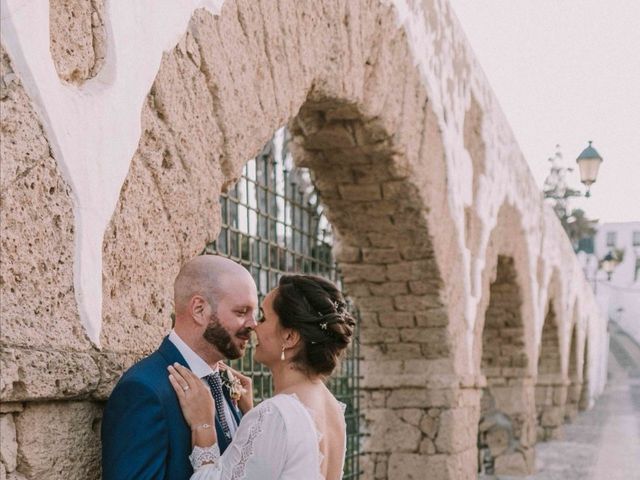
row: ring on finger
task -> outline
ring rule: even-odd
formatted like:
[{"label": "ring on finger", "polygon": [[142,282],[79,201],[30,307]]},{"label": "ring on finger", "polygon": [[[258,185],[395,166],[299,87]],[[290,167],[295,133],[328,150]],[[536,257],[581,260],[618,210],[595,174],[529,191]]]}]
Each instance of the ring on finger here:
[{"label": "ring on finger", "polygon": [[182,387],[185,392],[189,390],[191,388],[187,385],[186,385]]}]

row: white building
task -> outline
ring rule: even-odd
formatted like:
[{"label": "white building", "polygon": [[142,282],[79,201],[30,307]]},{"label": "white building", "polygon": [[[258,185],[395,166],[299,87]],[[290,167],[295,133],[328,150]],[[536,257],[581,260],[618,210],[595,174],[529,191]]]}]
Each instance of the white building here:
[{"label": "white building", "polygon": [[[640,222],[627,222],[625,223],[606,223],[599,226],[594,241],[592,255],[585,255],[582,251],[580,255],[587,276],[593,283],[598,302],[602,310],[607,312],[609,319],[616,322],[640,343]],[[623,252],[623,260],[613,271],[610,280],[604,269],[598,269],[599,262],[610,252],[617,251]]]}]

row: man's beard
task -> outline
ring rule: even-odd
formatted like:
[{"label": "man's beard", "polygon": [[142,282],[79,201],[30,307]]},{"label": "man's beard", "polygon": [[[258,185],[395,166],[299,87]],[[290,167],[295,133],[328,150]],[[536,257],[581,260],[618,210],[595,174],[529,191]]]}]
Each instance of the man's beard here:
[{"label": "man's beard", "polygon": [[[233,338],[225,328],[221,325],[217,316],[213,313],[212,313],[207,326],[203,334],[203,338],[217,349],[226,359],[238,359],[242,357],[244,352],[233,342]],[[236,335],[243,336],[250,336],[250,329],[246,328],[236,333]]]}]

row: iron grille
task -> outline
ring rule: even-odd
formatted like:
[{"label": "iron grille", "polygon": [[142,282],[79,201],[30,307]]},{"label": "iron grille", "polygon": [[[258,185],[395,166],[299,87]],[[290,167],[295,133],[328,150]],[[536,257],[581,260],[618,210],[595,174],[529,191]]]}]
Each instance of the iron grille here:
[{"label": "iron grille", "polygon": [[[332,254],[332,232],[312,183],[309,170],[295,167],[287,147],[290,136],[285,128],[280,128],[259,155],[247,163],[237,184],[221,197],[221,230],[218,239],[205,247],[205,253],[215,253],[229,257],[245,266],[252,274],[257,284],[260,301],[275,286],[283,273],[309,273],[326,277],[342,288],[341,276]],[[343,479],[357,479],[360,474],[360,462],[359,347],[356,340],[349,349],[341,365],[331,378],[329,386],[336,398],[346,404],[347,452]],[[268,370],[254,361],[252,348],[248,348],[244,358],[236,361],[234,367],[253,377],[256,403],[273,395],[273,388]],[[357,316],[358,312],[350,302],[353,313]]]}]

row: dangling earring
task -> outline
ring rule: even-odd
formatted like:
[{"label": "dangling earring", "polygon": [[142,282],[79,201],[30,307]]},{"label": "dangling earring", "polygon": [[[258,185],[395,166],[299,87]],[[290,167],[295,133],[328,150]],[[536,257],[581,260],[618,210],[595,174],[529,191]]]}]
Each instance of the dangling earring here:
[{"label": "dangling earring", "polygon": [[283,344],[282,349],[281,355],[280,357],[281,361],[284,361],[285,359],[285,347]]}]

